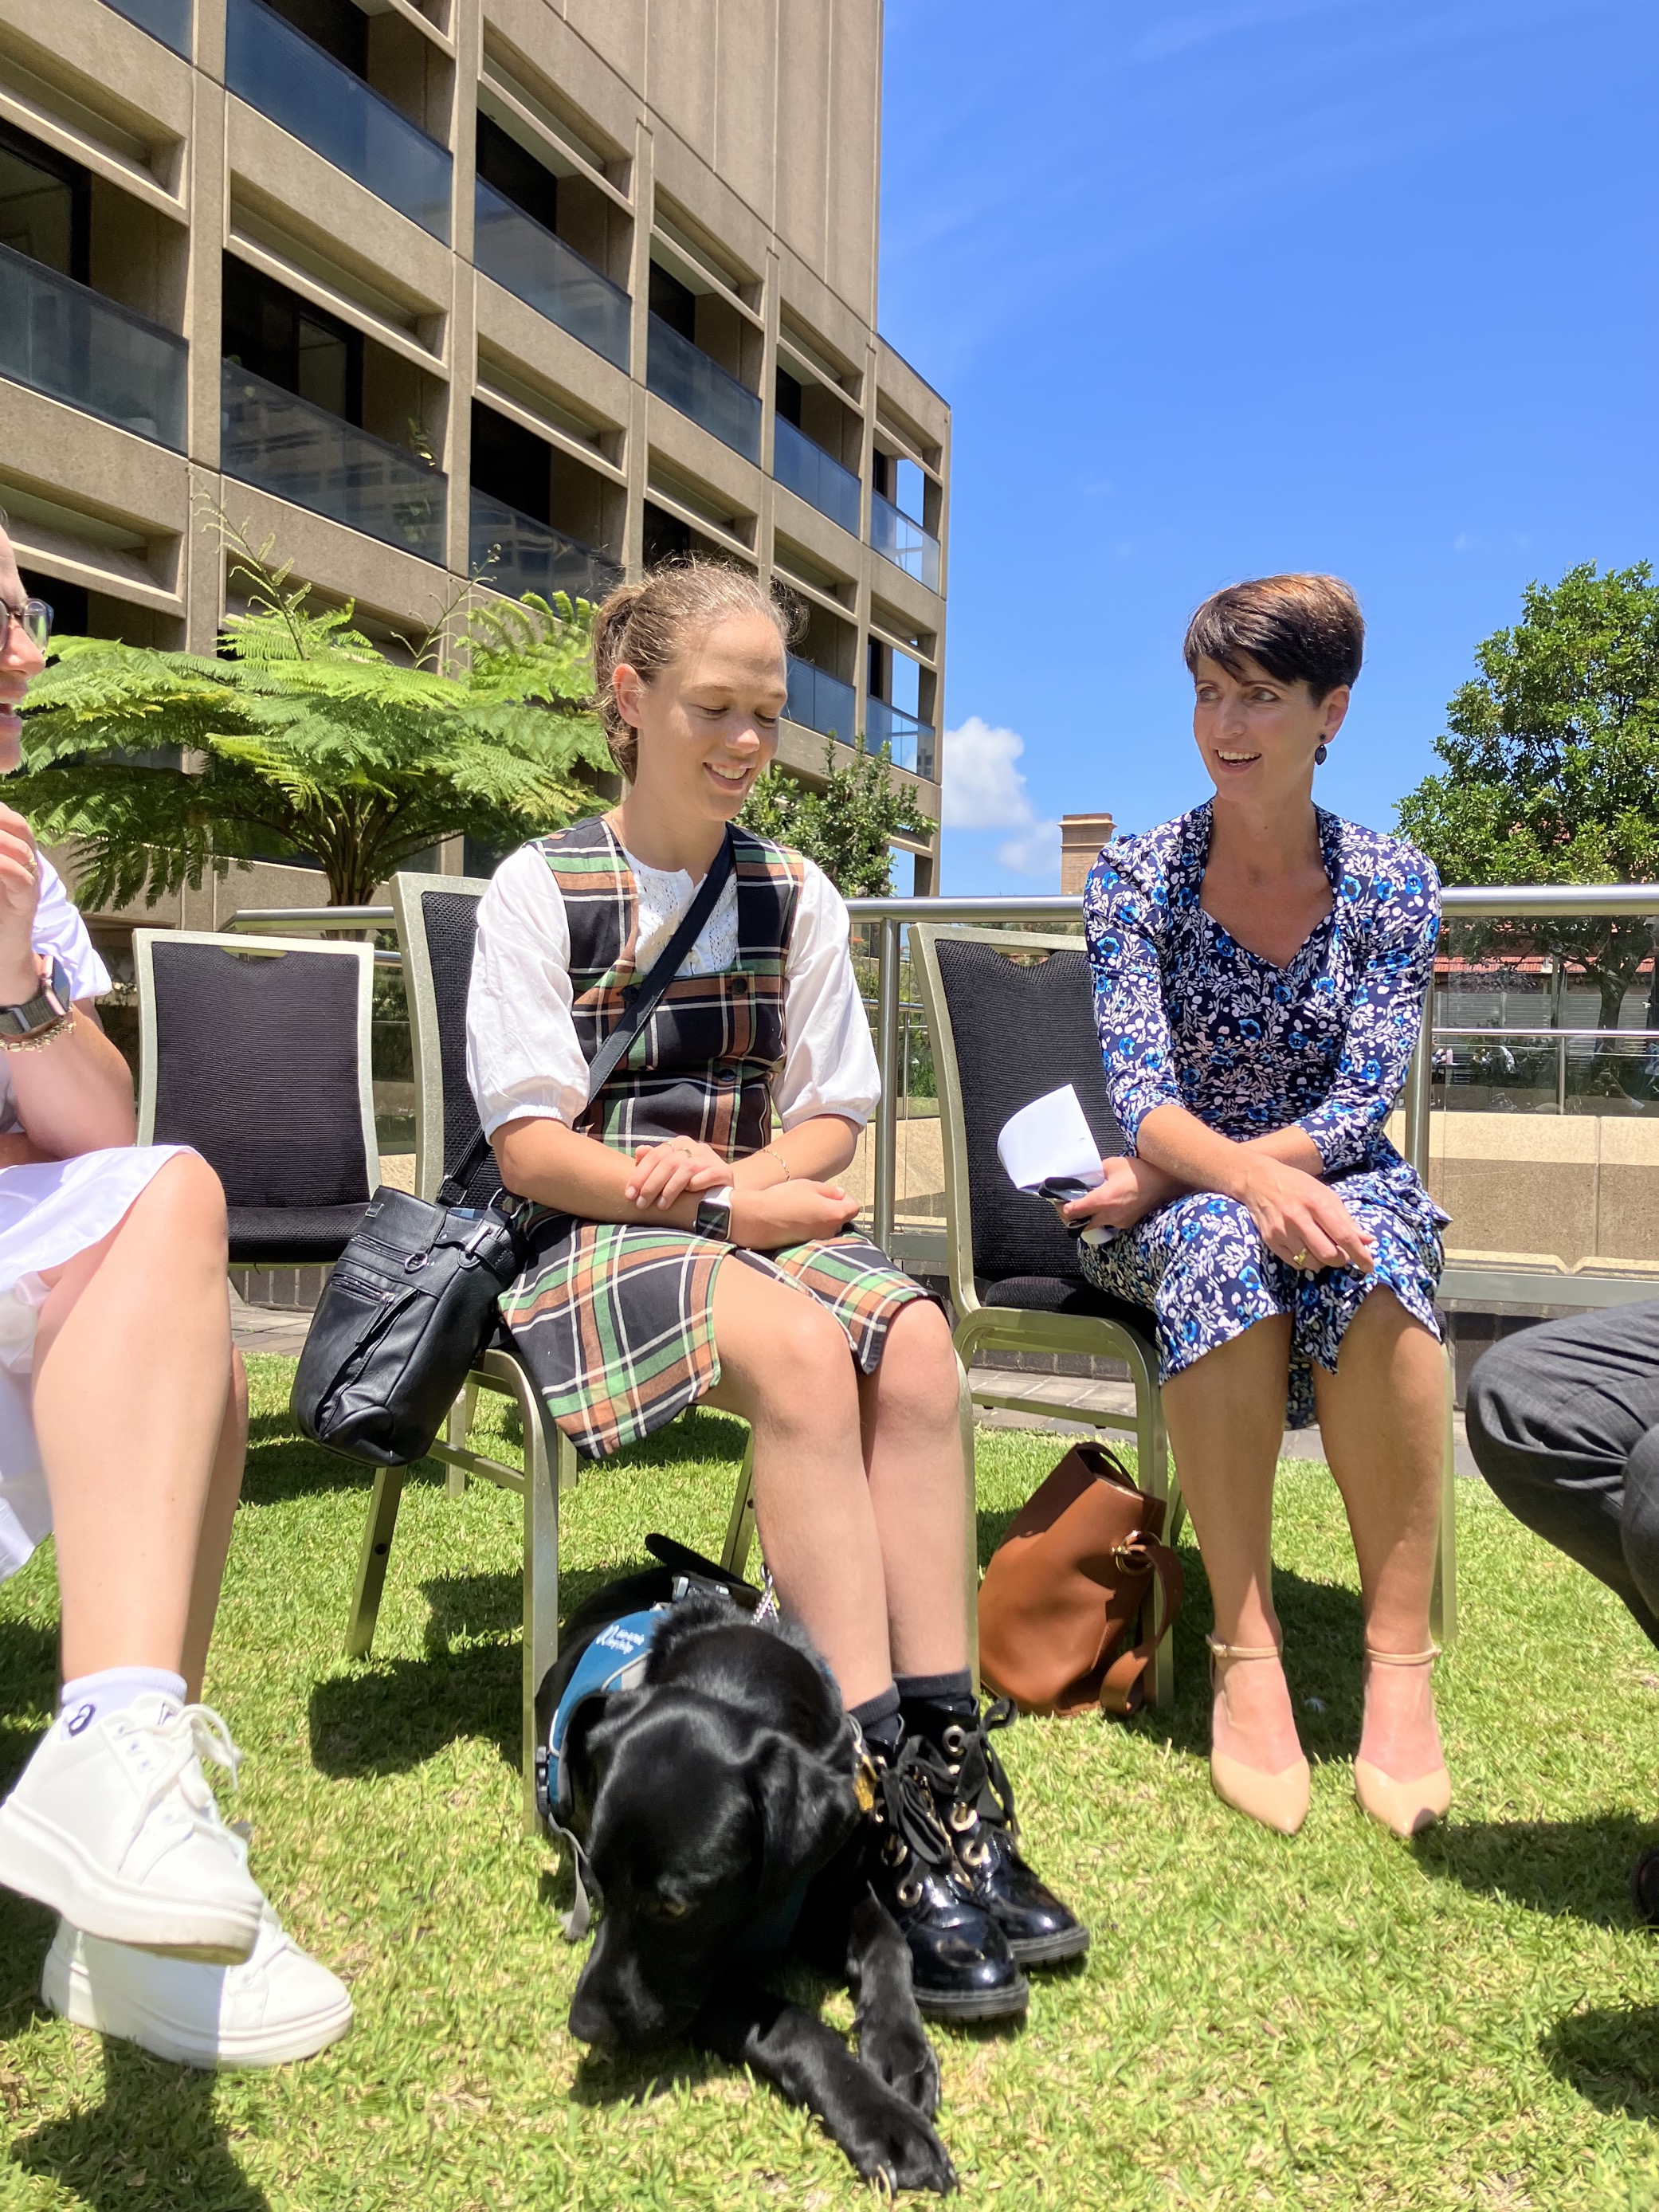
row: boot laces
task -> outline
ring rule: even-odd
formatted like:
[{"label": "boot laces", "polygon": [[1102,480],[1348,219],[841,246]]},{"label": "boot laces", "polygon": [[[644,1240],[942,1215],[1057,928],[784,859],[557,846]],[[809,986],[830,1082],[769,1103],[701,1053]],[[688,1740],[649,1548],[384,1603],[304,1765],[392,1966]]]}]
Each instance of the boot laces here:
[{"label": "boot laces", "polygon": [[948,1868],[951,1856],[951,1840],[937,1809],[930,1769],[929,1747],[919,1738],[907,1740],[893,1757],[873,1753],[877,1793],[874,1819],[888,1832],[884,1848],[896,1862],[905,1851],[936,1872]]},{"label": "boot laces", "polygon": [[991,1739],[991,1734],[1012,1724],[1016,1710],[1009,1698],[994,1699],[974,1724],[952,1723],[944,1733],[943,1745],[927,1745],[929,1778],[936,1800],[948,1809],[945,1816],[954,1836],[970,1832],[980,1823],[1005,1831],[1012,1840],[1020,1834],[1012,1785]]}]

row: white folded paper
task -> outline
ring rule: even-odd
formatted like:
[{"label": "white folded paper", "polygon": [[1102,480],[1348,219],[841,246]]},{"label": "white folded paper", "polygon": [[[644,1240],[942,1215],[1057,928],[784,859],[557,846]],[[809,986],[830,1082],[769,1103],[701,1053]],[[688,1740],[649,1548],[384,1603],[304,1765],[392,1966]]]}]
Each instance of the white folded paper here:
[{"label": "white folded paper", "polygon": [[1092,1188],[1103,1180],[1098,1146],[1090,1130],[1073,1086],[1067,1085],[1029,1103],[1005,1122],[997,1141],[998,1156],[1013,1183],[1022,1190],[1033,1192],[1051,1178],[1073,1178]]}]

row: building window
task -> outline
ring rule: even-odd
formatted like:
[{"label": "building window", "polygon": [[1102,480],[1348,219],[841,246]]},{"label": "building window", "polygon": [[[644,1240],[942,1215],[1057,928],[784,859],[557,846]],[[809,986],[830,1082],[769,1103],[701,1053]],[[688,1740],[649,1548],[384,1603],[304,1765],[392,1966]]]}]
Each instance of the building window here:
[{"label": "building window", "polygon": [[335,59],[366,82],[368,76],[368,18],[351,0],[265,0],[276,13],[309,38]]},{"label": "building window", "polygon": [[802,428],[803,386],[799,380],[781,367],[775,371],[775,413],[798,429]]},{"label": "building window", "polygon": [[696,343],[696,295],[670,271],[653,260],[650,264],[648,305],[650,311],[689,342]]},{"label": "building window", "polygon": [[223,263],[223,354],[228,360],[360,428],[363,418],[363,342],[360,333],[244,263],[227,254]]},{"label": "building window", "polygon": [[514,422],[475,401],[471,411],[471,483],[473,487],[536,521],[550,525],[549,448],[546,443]]},{"label": "building window", "polygon": [[0,123],[0,243],[82,284],[88,283],[90,252],[90,177],[84,168]]},{"label": "building window", "polygon": [[488,115],[479,112],[477,123],[477,173],[550,234],[557,231],[557,178]]}]

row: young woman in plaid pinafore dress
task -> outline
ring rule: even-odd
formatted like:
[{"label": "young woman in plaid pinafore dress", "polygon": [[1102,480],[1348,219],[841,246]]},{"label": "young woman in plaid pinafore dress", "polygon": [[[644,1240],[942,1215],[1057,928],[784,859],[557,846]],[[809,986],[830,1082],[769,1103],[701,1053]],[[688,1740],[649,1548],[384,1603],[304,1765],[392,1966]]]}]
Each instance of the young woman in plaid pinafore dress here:
[{"label": "young woman in plaid pinafore dress", "polygon": [[739,1413],[753,1426],[756,1519],[782,1606],[815,1640],[882,1771],[871,1878],[908,1939],[923,2010],[958,2019],[1018,2013],[1028,1998],[1022,1966],[1077,1954],[1088,1936],[1018,1856],[1005,1778],[987,1740],[967,1665],[963,1493],[956,1364],[945,1318],[931,1297],[848,1226],[857,1206],[838,1182],[879,1094],[878,1075],[848,953],[846,908],[820,871],[797,854],[735,829],[732,873],[692,951],[621,1067],[588,1106],[586,1066],[623,1010],[622,993],[665,945],[778,740],[793,616],[743,571],[687,563],[612,593],[594,622],[598,704],[628,790],[612,811],[526,847],[503,864],[481,903],[468,1019],[468,1076],[507,1188],[536,1202],[536,1255],[502,1303],[504,1318],[560,1426],[588,1456],[603,1457],[701,1401]]}]

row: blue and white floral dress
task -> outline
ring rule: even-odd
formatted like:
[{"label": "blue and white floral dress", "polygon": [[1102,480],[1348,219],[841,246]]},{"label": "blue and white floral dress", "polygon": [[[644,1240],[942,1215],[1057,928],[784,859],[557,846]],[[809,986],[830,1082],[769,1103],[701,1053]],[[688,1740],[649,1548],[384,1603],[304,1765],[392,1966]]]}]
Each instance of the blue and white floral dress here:
[{"label": "blue and white floral dress", "polygon": [[1316,1419],[1312,1364],[1334,1372],[1343,1334],[1364,1297],[1380,1285],[1438,1337],[1434,1295],[1443,1260],[1438,1231],[1448,1220],[1384,1133],[1415,1044],[1439,929],[1439,884],[1431,863],[1408,844],[1315,810],[1334,906],[1283,968],[1238,945],[1200,903],[1212,832],[1208,802],[1180,818],[1105,848],[1088,879],[1084,902],[1098,1029],[1111,1100],[1132,1154],[1140,1122],[1158,1105],[1178,1103],[1221,1134],[1243,1141],[1293,1124],[1317,1146],[1328,1182],[1375,1243],[1375,1273],[1296,1270],[1268,1251],[1243,1204],[1216,1193],[1183,1194],[1080,1253],[1085,1273],[1103,1290],[1154,1312],[1164,1380],[1268,1316],[1292,1320],[1288,1422],[1297,1428]]}]

